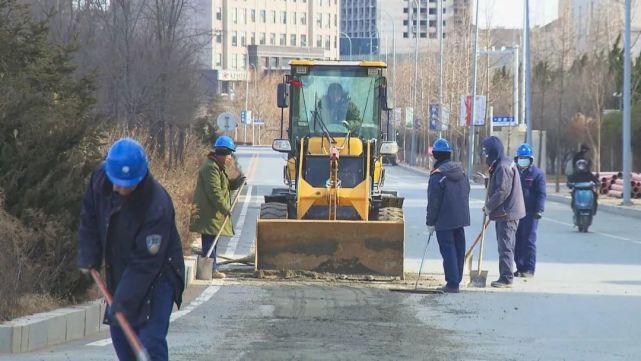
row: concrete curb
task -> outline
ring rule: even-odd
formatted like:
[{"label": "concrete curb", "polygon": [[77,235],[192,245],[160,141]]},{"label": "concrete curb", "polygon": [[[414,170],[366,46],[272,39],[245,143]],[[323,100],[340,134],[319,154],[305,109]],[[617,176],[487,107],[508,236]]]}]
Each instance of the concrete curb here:
[{"label": "concrete curb", "polygon": [[[628,207],[607,205],[605,204],[599,204],[598,210],[607,212],[613,214],[640,219],[641,219],[641,209],[637,209]],[[547,193],[547,200],[559,203],[570,205],[571,198],[569,196],[565,196],[557,194]],[[429,172],[427,170],[423,170],[419,168],[410,166],[399,162],[398,166],[403,168],[416,174],[424,176],[429,176]]]},{"label": "concrete curb", "polygon": [[[87,302],[87,303],[22,317],[0,324],[0,354],[29,352],[83,338],[93,336],[109,328],[101,323],[106,308],[106,304],[103,299]],[[195,280],[196,256],[185,256],[185,285],[189,286]]]}]

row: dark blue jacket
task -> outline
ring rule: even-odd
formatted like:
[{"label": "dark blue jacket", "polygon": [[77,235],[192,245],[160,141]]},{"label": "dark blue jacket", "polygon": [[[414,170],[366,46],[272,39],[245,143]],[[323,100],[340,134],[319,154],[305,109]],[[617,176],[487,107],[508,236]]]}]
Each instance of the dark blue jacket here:
[{"label": "dark blue jacket", "polygon": [[456,229],[470,225],[470,216],[469,203],[470,185],[466,175],[460,165],[449,160],[441,162],[437,162],[434,169],[431,173],[428,185],[428,200],[426,216],[426,225],[431,226],[435,226],[437,231]]},{"label": "dark blue jacket", "polygon": [[[101,164],[92,174],[89,185],[84,197],[81,210],[77,264],[81,268],[93,267],[99,270],[104,257],[107,287],[113,296],[112,312],[122,312],[134,327],[143,323],[149,318],[154,287],[161,276],[168,278],[174,286],[176,304],[180,307],[184,285],[184,263],[181,241],[175,225],[175,214],[172,200],[164,188],[149,174],[145,178],[129,196],[123,197],[114,192],[112,183],[107,178]],[[109,321],[105,316],[105,322]]]},{"label": "dark blue jacket", "polygon": [[488,154],[487,159],[487,163],[490,167],[490,179],[488,185],[488,198],[485,204],[486,209],[490,212],[489,217],[492,220],[519,220],[526,216],[522,189],[517,167],[512,160],[505,156],[503,145],[499,138],[492,136],[485,139],[482,144]]},{"label": "dark blue jacket", "polygon": [[528,215],[532,215],[538,213],[542,213],[544,210],[544,205],[546,198],[546,181],[544,173],[540,169],[533,165],[524,169],[520,169],[520,177],[524,198],[526,213]]}]

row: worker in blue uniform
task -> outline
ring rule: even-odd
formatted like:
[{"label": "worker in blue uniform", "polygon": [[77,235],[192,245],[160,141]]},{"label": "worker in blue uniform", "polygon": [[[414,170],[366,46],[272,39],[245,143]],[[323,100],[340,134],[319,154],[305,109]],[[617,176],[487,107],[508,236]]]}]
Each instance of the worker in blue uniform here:
[{"label": "worker in blue uniform", "polygon": [[522,144],[517,149],[517,154],[515,159],[520,175],[526,212],[526,216],[519,221],[516,235],[515,256],[516,271],[513,276],[529,278],[534,276],[536,265],[536,243],[538,223],[541,218],[544,211],[544,205],[546,198],[546,181],[544,172],[534,165],[534,152],[532,148],[529,144]]},{"label": "worker in blue uniform", "polygon": [[433,143],[432,154],[436,162],[429,178],[428,189],[428,200],[426,215],[426,224],[430,235],[435,232],[443,260],[443,266],[445,275],[446,285],[441,290],[446,293],[458,293],[463,274],[463,269],[465,253],[465,236],[464,227],[470,226],[470,217],[469,202],[470,186],[468,178],[460,164],[451,161],[452,150],[447,140],[440,138]]},{"label": "worker in blue uniform", "polygon": [[113,296],[112,305],[106,310],[104,322],[110,325],[110,333],[117,356],[121,360],[135,360],[134,354],[114,316],[116,312],[122,313],[135,331],[152,360],[168,360],[167,336],[170,317],[174,303],[180,306],[184,284],[184,263],[181,240],[176,227],[174,207],[169,194],[152,176],[148,170],[148,163],[143,147],[133,139],[124,138],[115,142],[109,150],[106,159],[93,172],[81,206],[77,263],[80,270],[86,273],[91,267],[99,271],[104,258],[107,288]]}]

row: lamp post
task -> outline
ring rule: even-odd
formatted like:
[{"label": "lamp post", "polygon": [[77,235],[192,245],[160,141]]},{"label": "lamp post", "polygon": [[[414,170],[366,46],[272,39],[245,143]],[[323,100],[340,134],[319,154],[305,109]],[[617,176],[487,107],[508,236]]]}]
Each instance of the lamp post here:
[{"label": "lamp post", "polygon": [[395,37],[396,39],[395,24],[393,18],[387,11],[381,8],[381,12],[388,16],[392,25],[392,48],[393,56],[392,54],[393,66],[392,71],[393,83],[394,87],[393,88],[393,105],[396,106],[396,90],[397,86],[396,79],[396,54]]},{"label": "lamp post", "polygon": [[[416,19],[415,39],[414,58],[414,76],[413,99],[414,115],[417,111],[417,94],[418,72],[418,41],[420,34],[420,3],[416,0],[411,0],[414,6],[409,13],[411,13]],[[412,136],[410,161],[410,165],[416,165],[416,140],[415,123],[413,118],[412,131]],[[413,23],[413,19],[410,16],[410,21],[408,22],[412,27]]]},{"label": "lamp post", "polygon": [[476,115],[476,101],[477,69],[478,52],[479,16],[479,1],[476,1],[475,20],[475,33],[473,49],[473,68],[472,91],[472,110],[469,134],[468,155],[468,176],[471,180],[474,174],[473,169],[474,151],[475,145],[474,123]]},{"label": "lamp post", "polygon": [[[438,117],[439,123],[439,138],[443,137],[442,136],[443,112],[443,54],[444,50],[443,37],[443,0],[438,0],[438,12],[437,19],[438,23],[439,49],[439,95],[438,93],[439,111]],[[429,132],[429,126],[428,129]]]},{"label": "lamp post", "polygon": [[352,43],[351,38],[348,34],[344,32],[340,32],[341,37],[343,37],[347,38],[349,45],[349,52],[350,60],[352,60]]},{"label": "lamp post", "polygon": [[625,17],[624,52],[624,65],[623,88],[623,160],[623,174],[624,178],[623,205],[630,205],[631,189],[631,161],[630,157],[631,149],[631,64],[631,0],[625,0]]},{"label": "lamp post", "polygon": [[[245,107],[244,105],[245,115],[244,132],[243,141],[246,145],[247,139],[247,126],[246,128],[247,122],[248,109],[249,89],[250,75],[249,68],[253,67],[254,69],[254,74],[258,71],[257,70],[254,64],[249,63],[249,58],[247,58],[247,75],[245,91]],[[254,83],[255,93],[256,91],[256,76],[254,75]],[[252,135],[253,133],[253,121],[252,123]]]}]

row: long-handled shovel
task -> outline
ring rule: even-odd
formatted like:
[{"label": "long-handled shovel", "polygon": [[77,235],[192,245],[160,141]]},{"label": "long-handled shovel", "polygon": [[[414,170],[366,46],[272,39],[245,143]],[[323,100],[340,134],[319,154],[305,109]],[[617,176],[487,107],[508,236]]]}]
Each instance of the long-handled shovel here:
[{"label": "long-handled shovel", "polygon": [[419,282],[424,260],[426,256],[427,249],[429,245],[433,232],[429,234],[419,269],[419,271],[415,286],[413,289],[409,289],[405,288],[401,289],[397,288],[392,288],[388,290],[395,292],[418,293],[437,294],[441,294],[444,292],[439,289],[418,289],[418,282]]},{"label": "long-handled shovel", "polygon": [[[479,255],[477,269],[477,271],[471,270],[471,264],[472,262],[470,254],[470,282],[468,286],[481,288],[486,287],[488,271],[486,270],[482,270],[482,266],[484,243],[485,233],[489,220],[487,215],[484,211],[483,217],[481,235],[480,233]],[[487,184],[487,177],[483,174],[479,172],[478,174],[483,177],[486,185],[486,189],[485,202],[487,202],[489,195],[489,187]],[[472,251],[473,247],[469,250]]]},{"label": "long-handled shovel", "polygon": [[[197,260],[196,279],[201,280],[212,280],[212,270],[213,264],[216,260],[210,258],[211,255],[215,247],[226,224],[230,220],[231,214],[225,217],[224,221],[219,230],[215,238],[204,257],[198,255]],[[242,184],[237,193],[231,205],[230,210],[233,210],[234,206],[235,206],[245,184]]]},{"label": "long-handled shovel", "polygon": [[[127,340],[134,352],[138,361],[150,361],[151,359],[148,354],[142,343],[125,317],[121,312],[115,312],[114,315],[119,325],[125,334]],[[113,300],[112,296],[107,289],[98,271],[90,267],[89,271],[91,275],[104,297],[110,307],[111,307]]]},{"label": "long-handled shovel", "polygon": [[464,261],[464,274],[468,274],[471,272],[473,261],[473,253],[474,249],[480,241],[483,235],[483,231],[487,228],[490,222],[491,221],[487,220],[484,225],[484,228],[480,231],[475,240],[466,252],[465,254]]}]

